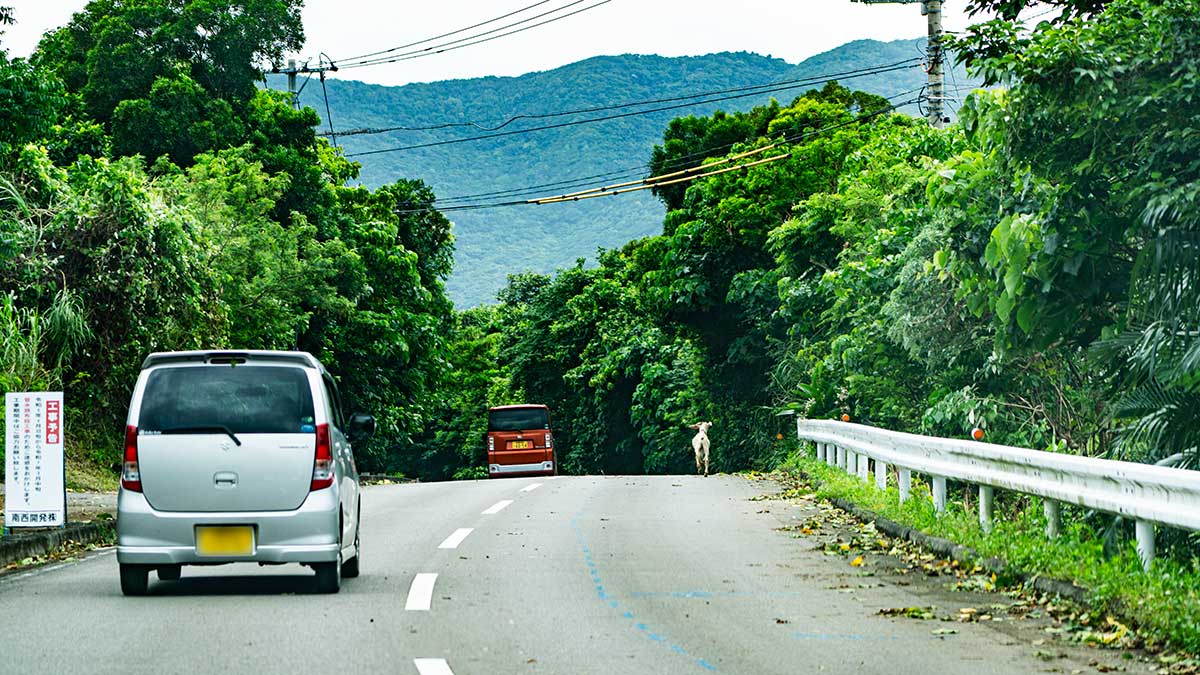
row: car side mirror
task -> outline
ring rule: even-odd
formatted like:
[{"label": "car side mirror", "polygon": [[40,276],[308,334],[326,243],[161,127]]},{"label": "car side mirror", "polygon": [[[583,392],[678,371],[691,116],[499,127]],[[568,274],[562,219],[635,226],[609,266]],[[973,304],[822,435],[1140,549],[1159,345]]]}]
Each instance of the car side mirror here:
[{"label": "car side mirror", "polygon": [[348,426],[349,435],[355,440],[364,440],[370,438],[374,435],[376,425],[375,420],[372,415],[357,413],[352,415],[349,421]]}]

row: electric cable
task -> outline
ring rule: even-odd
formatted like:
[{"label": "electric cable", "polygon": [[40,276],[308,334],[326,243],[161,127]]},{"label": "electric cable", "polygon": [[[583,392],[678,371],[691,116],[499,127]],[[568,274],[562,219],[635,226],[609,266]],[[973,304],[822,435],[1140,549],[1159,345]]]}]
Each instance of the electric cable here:
[{"label": "electric cable", "polygon": [[[774,89],[765,89],[751,93],[734,94],[641,110],[600,117],[590,118],[516,130],[504,131],[477,136],[442,140],[396,147],[350,153],[346,157],[360,157],[393,152],[471,142],[491,139],[612,120],[700,105],[755,96],[774,91],[798,88],[805,85],[789,85]],[[908,69],[914,66],[899,66],[843,77],[847,79]]]},{"label": "electric cable", "polygon": [[[535,199],[515,200],[478,204],[467,204],[444,207],[431,206],[426,208],[405,210],[397,212],[403,214],[420,213],[432,210],[444,212],[485,209],[524,205],[540,205],[573,201],[599,196],[613,196],[635,191],[631,189],[610,190],[615,186],[604,186],[582,193],[555,195]],[[901,102],[896,103],[838,124],[787,137],[766,147],[776,147],[781,143],[792,143],[835,131],[848,126],[864,122],[902,107],[918,101],[918,97]],[[783,159],[791,155],[791,152],[746,164],[730,167],[707,173],[702,173],[668,181],[661,180],[663,176],[649,177],[640,182],[644,185],[636,189],[646,189],[696,180],[711,175],[715,175]],[[700,170],[713,166],[709,165]]]},{"label": "electric cable", "polygon": [[[386,64],[415,59],[442,53],[488,42],[504,37],[516,34],[565,19],[609,3],[613,0],[600,0],[593,4],[562,15],[551,18],[525,27],[479,39],[472,39],[494,32],[498,29],[441,45],[436,45],[417,51],[399,54],[395,56],[364,61],[339,66],[340,69],[344,69]],[[560,8],[556,12],[587,0],[578,0]]]},{"label": "electric cable", "polygon": [[371,58],[405,49],[462,33],[527,11],[541,5],[547,4],[551,0],[542,0],[500,16],[443,34],[384,50],[344,58],[340,61],[352,62]]},{"label": "electric cable", "polygon": [[370,135],[400,131],[429,131],[460,127],[471,127],[490,132],[498,131],[518,120],[525,119],[541,119],[622,109],[626,108],[675,102],[698,98],[755,90],[755,93],[764,93],[803,86],[839,78],[875,74],[869,70],[895,67],[918,62],[919,58],[916,57],[897,62],[818,76],[724,89],[679,96],[619,103],[572,110],[543,113],[524,113],[513,116],[494,127],[487,127],[474,122],[456,122],[425,126],[400,126],[344,130],[339,136]]},{"label": "electric cable", "polygon": [[[504,190],[449,197],[437,197],[438,203],[475,201],[480,198],[513,196],[544,189],[548,187],[571,187],[590,184],[592,181],[607,178],[629,177],[648,171],[651,167],[648,162],[637,166],[578,178],[566,179],[538,185],[531,185]],[[686,165],[697,157],[707,157],[730,150],[746,142],[737,141],[672,158],[663,168],[670,172]],[[887,97],[888,102],[924,90],[926,86],[918,86],[918,88],[900,92]],[[890,109],[901,108],[914,101],[907,101],[903,103],[897,103]],[[782,142],[791,142],[795,138],[783,137]]]},{"label": "electric cable", "polygon": [[337,141],[337,136],[335,132],[325,82],[325,72],[321,71],[319,75],[326,112],[326,118],[330,129],[329,134],[331,144],[334,148],[338,148]]}]

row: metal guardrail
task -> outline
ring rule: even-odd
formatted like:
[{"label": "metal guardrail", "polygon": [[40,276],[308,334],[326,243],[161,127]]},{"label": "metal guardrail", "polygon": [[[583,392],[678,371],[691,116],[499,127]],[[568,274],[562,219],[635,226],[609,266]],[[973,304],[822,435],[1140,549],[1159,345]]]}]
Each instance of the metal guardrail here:
[{"label": "metal guardrail", "polygon": [[1060,503],[1069,503],[1134,519],[1138,554],[1147,569],[1155,556],[1154,523],[1190,530],[1200,530],[1200,471],[1053,453],[974,441],[921,436],[839,421],[798,419],[797,428],[798,438],[815,442],[818,459],[869,480],[873,461],[875,482],[880,489],[886,489],[890,464],[896,466],[900,501],[910,498],[912,472],[930,475],[934,506],[939,513],[945,509],[947,478],[979,485],[979,514],[982,527],[991,528],[994,489],[999,488],[1044,498],[1048,537],[1057,537],[1060,526]]}]

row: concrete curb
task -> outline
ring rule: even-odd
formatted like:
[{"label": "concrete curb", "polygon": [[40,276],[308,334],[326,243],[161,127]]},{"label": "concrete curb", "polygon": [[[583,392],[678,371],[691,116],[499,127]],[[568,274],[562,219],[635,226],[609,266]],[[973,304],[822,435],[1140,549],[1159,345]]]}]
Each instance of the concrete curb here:
[{"label": "concrete curb", "polygon": [[[1015,569],[1004,560],[996,557],[985,558],[972,548],[958,544],[950,540],[933,536],[911,527],[898,523],[841,498],[832,498],[829,502],[863,522],[872,522],[877,529],[891,536],[911,542],[927,550],[962,564],[979,565],[987,571],[1019,579],[1028,587],[1044,592],[1055,594],[1085,606],[1091,604],[1091,591],[1071,582],[1026,573]],[[814,476],[806,476],[811,480],[820,483]]]},{"label": "concrete curb", "polygon": [[41,556],[56,550],[69,541],[87,544],[102,542],[111,542],[115,540],[115,522],[70,523],[65,529],[8,535],[0,540],[0,567],[34,556]]}]

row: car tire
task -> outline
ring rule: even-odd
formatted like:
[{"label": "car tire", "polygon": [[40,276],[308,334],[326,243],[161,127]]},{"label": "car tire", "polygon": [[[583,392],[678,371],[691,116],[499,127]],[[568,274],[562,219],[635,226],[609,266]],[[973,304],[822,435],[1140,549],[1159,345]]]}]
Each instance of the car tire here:
[{"label": "car tire", "polygon": [[157,568],[157,575],[159,580],[166,581],[170,581],[179,580],[181,577],[181,565],[166,565]]},{"label": "car tire", "polygon": [[122,593],[126,596],[142,596],[147,593],[148,585],[148,577],[150,568],[144,565],[126,564],[119,564],[120,576],[120,581]]},{"label": "car tire", "polygon": [[334,594],[339,592],[340,588],[341,573],[342,563],[340,553],[337,561],[313,564],[312,566],[316,573],[315,578],[316,592],[324,594]]}]

